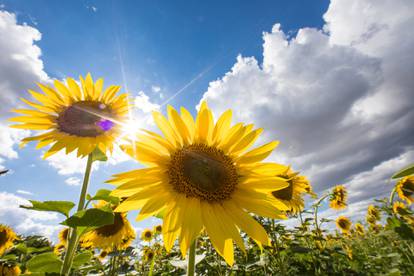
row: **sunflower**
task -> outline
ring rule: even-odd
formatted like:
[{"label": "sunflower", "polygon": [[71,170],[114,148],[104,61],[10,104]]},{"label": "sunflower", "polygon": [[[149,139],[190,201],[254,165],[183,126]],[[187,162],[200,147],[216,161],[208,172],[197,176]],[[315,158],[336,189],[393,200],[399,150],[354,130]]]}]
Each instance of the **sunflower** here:
[{"label": "sunflower", "polygon": [[144,229],[146,230],[142,231],[141,236],[141,240],[147,241],[148,242],[152,240],[153,236],[153,232],[149,229]]},{"label": "sunflower", "polygon": [[55,245],[53,252],[56,254],[54,255],[60,256],[64,251],[66,247],[66,244],[62,243],[57,243],[59,244]]},{"label": "sunflower", "polygon": [[101,261],[107,257],[108,255],[108,251],[104,250],[102,250],[98,256],[99,260],[101,260]]},{"label": "sunflower", "polygon": [[110,252],[115,249],[119,250],[126,249],[132,242],[135,238],[135,232],[128,220],[125,213],[115,212],[114,215],[114,222],[115,223],[99,227],[91,231],[86,233],[81,239],[81,246],[85,248],[99,248],[105,251]]},{"label": "sunflower", "polygon": [[404,215],[408,214],[407,209],[404,203],[396,201],[396,202],[393,203],[393,209],[394,213],[400,215]]},{"label": "sunflower", "polygon": [[13,242],[17,239],[17,236],[13,230],[9,227],[5,225],[1,224],[0,225],[0,256],[8,249],[13,246]]},{"label": "sunflower", "polygon": [[2,265],[0,262],[0,275],[3,276],[17,276],[21,274],[21,270],[19,266],[12,264],[7,264],[3,263]]},{"label": "sunflower", "polygon": [[400,180],[396,185],[396,190],[398,194],[401,199],[406,201],[408,204],[412,204],[414,201],[414,176],[407,176]]},{"label": "sunflower", "polygon": [[154,233],[157,234],[161,234],[162,232],[162,225],[156,225],[153,230]]},{"label": "sunflower", "polygon": [[59,232],[58,237],[60,243],[65,244],[67,243],[69,228],[65,228],[63,229]]},{"label": "sunflower", "polygon": [[109,86],[103,93],[103,79],[99,79],[94,83],[90,74],[84,79],[80,76],[80,86],[71,78],[66,79],[66,85],[57,80],[54,81],[55,88],[44,85],[38,84],[43,93],[29,90],[30,94],[39,102],[34,102],[21,98],[23,102],[36,109],[17,109],[13,111],[24,115],[10,119],[10,121],[21,123],[10,126],[14,128],[45,131],[39,135],[22,139],[22,146],[31,141],[38,141],[37,148],[53,144],[45,154],[44,159],[65,148],[67,154],[77,149],[77,155],[83,157],[91,153],[95,148],[99,148],[103,153],[112,152],[114,142],[121,130],[121,124],[128,112],[127,94],[115,95],[121,87],[117,86]]},{"label": "sunflower", "polygon": [[342,185],[338,185],[334,187],[330,196],[330,207],[333,209],[340,210],[346,208],[347,205],[346,200],[347,202],[347,192],[344,186]]},{"label": "sunflower", "polygon": [[352,223],[347,217],[343,216],[339,216],[336,220],[336,225],[344,234],[348,234],[351,228]]},{"label": "sunflower", "polygon": [[363,234],[364,236],[365,231],[364,227],[361,223],[357,223],[354,225],[355,229],[355,230],[357,234],[362,236]]},{"label": "sunflower", "polygon": [[128,198],[118,206],[117,211],[141,210],[136,220],[141,220],[158,213],[163,213],[163,237],[165,249],[169,252],[178,236],[182,255],[185,256],[190,245],[204,228],[218,253],[223,257],[230,266],[234,263],[234,255],[233,240],[244,251],[244,243],[239,233],[239,229],[251,236],[260,245],[269,245],[269,239],[265,229],[248,213],[255,213],[261,216],[276,218],[285,218],[282,211],[289,209],[282,202],[272,196],[271,192],[288,187],[286,180],[275,175],[284,171],[287,167],[272,163],[261,162],[273,151],[279,142],[272,142],[246,152],[261,134],[262,129],[253,129],[253,125],[244,125],[240,123],[231,126],[231,109],[223,113],[215,125],[212,113],[205,102],[203,102],[195,120],[185,108],[181,108],[181,114],[168,105],[168,119],[158,112],[153,113],[154,119],[164,136],[148,131],[137,137],[138,141],[123,147],[126,152],[149,167],[115,175],[108,183],[117,185],[112,195]]},{"label": "sunflower", "polygon": [[143,252],[143,258],[145,262],[151,262],[155,255],[155,252],[149,247],[144,247]]},{"label": "sunflower", "polygon": [[313,195],[312,189],[310,183],[305,176],[301,176],[298,172],[295,172],[289,168],[287,168],[286,171],[278,175],[279,177],[284,178],[288,182],[289,186],[283,189],[272,192],[272,195],[279,200],[289,207],[289,211],[294,214],[299,212],[304,209],[304,205],[303,194],[307,193]]},{"label": "sunflower", "polygon": [[381,214],[379,209],[373,205],[369,205],[367,211],[367,217],[366,219],[369,224],[374,224],[381,219]]}]

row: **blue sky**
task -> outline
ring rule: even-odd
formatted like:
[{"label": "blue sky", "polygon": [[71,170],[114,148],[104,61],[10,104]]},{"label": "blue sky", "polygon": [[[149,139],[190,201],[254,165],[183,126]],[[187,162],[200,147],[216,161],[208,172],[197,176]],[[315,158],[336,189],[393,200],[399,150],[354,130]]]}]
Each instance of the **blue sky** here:
[{"label": "blue sky", "polygon": [[[394,84],[392,92],[406,98],[412,83],[403,73],[410,70],[409,65],[398,65],[388,57],[394,54],[395,60],[413,57],[406,52],[395,34],[404,33],[405,27],[412,19],[412,14],[404,12],[409,4],[405,1],[396,1],[394,15],[407,19],[404,24],[393,25],[392,11],[383,3],[373,7],[370,0],[347,5],[339,1],[5,1],[0,1],[0,10],[13,14],[17,19],[9,32],[3,30],[11,39],[4,38],[1,45],[7,49],[13,48],[13,32],[22,31],[12,28],[26,24],[41,33],[41,40],[28,33],[30,47],[37,46],[42,54],[33,58],[44,66],[25,78],[21,73],[22,82],[18,89],[3,92],[22,96],[30,86],[23,79],[61,79],[91,72],[95,78],[104,76],[106,84],[120,84],[135,97],[148,96],[147,103],[164,109],[166,101],[175,106],[186,106],[192,113],[202,97],[207,99],[217,114],[230,106],[236,109],[236,119],[251,121],[268,129],[266,138],[273,137],[282,141],[280,155],[274,159],[291,164],[308,175],[320,193],[335,184],[350,183],[348,187],[355,189],[354,209],[350,206],[351,214],[360,212],[371,198],[385,195],[389,187],[381,186],[376,192],[369,193],[360,190],[367,174],[379,176],[378,182],[384,180],[395,167],[413,160],[412,143],[406,139],[413,130],[406,125],[412,113],[404,117],[400,113],[412,106],[399,102],[391,108],[385,104],[390,94],[382,91]],[[63,173],[51,163],[40,159],[40,153],[31,146],[21,150],[17,149],[16,135],[7,140],[19,157],[0,152],[0,166],[11,169],[12,173],[0,179],[0,191],[23,198],[41,200],[61,199],[77,201],[80,186],[65,185],[67,178],[82,178],[81,173]],[[110,186],[102,183],[112,174],[137,167],[133,160],[100,166],[93,174],[90,191]],[[381,27],[372,39],[361,40],[373,24]],[[387,70],[398,70],[402,79],[399,84],[386,74]],[[383,127],[400,119],[402,126],[396,126],[388,133],[381,132]],[[372,139],[351,139],[360,136],[365,130],[372,131]],[[13,100],[0,97],[5,105],[14,105]],[[389,145],[389,135],[397,138],[397,144]],[[364,14],[363,4],[369,5],[371,13]],[[39,219],[36,223],[50,224],[56,222]],[[5,126],[7,114],[3,113],[0,118]],[[142,228],[151,222],[147,221],[136,225]],[[18,193],[18,190],[28,191],[34,195]],[[346,154],[338,149],[338,145],[347,149]],[[381,43],[375,40],[376,35],[382,38]],[[406,44],[411,45],[412,40],[409,36]],[[389,149],[378,152],[381,147]],[[34,227],[26,232],[39,229]]]}]

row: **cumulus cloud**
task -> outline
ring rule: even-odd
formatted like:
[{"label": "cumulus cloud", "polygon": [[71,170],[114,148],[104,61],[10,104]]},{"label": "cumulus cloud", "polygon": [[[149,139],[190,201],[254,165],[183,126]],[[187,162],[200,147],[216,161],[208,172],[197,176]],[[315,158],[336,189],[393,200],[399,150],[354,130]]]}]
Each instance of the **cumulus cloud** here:
[{"label": "cumulus cloud", "polygon": [[18,158],[18,154],[15,148],[17,143],[24,137],[28,135],[31,132],[24,130],[12,129],[7,126],[0,123],[0,169],[4,169],[3,163],[8,159],[14,159]]},{"label": "cumulus cloud", "polygon": [[316,190],[320,192],[336,184],[347,183],[359,202],[391,190],[384,185],[382,190],[365,188],[377,186],[399,168],[413,161],[411,151],[414,147],[413,138],[414,105],[413,98],[414,79],[411,75],[414,70],[414,35],[411,29],[414,23],[414,1],[381,1],[367,0],[341,1],[333,0],[324,16],[326,23],[323,30],[302,27],[292,39],[287,37],[279,24],[275,25],[270,33],[263,33],[263,63],[258,62],[254,57],[239,57],[230,72],[218,80],[211,82],[203,97],[214,110],[217,115],[229,107],[230,99],[236,121],[254,122],[257,126],[265,128],[263,140],[278,139],[282,143],[271,159],[291,164],[310,178]]},{"label": "cumulus cloud", "polygon": [[81,182],[81,179],[77,177],[69,177],[69,178],[65,180],[65,183],[70,186],[80,186]]},{"label": "cumulus cloud", "polygon": [[11,226],[14,230],[20,234],[29,235],[43,235],[51,239],[55,238],[57,231],[61,226],[56,225],[58,217],[56,213],[35,211],[19,208],[19,205],[30,205],[30,203],[24,198],[11,193],[4,192],[0,192],[0,221],[5,224]]},{"label": "cumulus cloud", "polygon": [[157,85],[152,85],[151,87],[151,91],[155,93],[159,93],[161,91],[161,87]]},{"label": "cumulus cloud", "polygon": [[1,36],[0,45],[1,58],[0,61],[0,101],[2,104],[0,107],[0,118],[9,116],[8,111],[18,104],[18,97],[24,95],[28,88],[33,88],[36,82],[42,81],[43,82],[48,80],[48,76],[43,69],[43,63],[40,58],[41,54],[41,49],[34,43],[41,39],[41,34],[37,29],[27,25],[17,23],[15,14],[0,10],[0,38]]},{"label": "cumulus cloud", "polygon": [[[59,175],[65,175],[78,174],[76,173],[82,174],[84,173],[87,161],[87,158],[78,158],[76,152],[73,152],[67,155],[64,150],[59,152],[46,159],[49,165],[57,170]],[[94,162],[92,166],[92,170],[97,170],[99,167],[99,162]]]},{"label": "cumulus cloud", "polygon": [[16,193],[24,195],[34,195],[32,192],[24,190],[17,190]]}]

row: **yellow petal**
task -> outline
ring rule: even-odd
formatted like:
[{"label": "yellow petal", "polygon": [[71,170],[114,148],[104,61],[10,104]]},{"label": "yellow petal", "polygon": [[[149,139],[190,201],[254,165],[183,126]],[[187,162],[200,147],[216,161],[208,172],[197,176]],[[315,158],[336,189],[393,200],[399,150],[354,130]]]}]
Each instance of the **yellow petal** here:
[{"label": "yellow petal", "polygon": [[163,192],[157,192],[157,196],[149,198],[148,200],[145,204],[141,209],[136,219],[138,221],[140,221],[155,214],[159,213],[161,209],[165,207],[165,203],[169,201],[171,197],[169,193],[167,192],[161,193]]},{"label": "yellow petal", "polygon": [[187,199],[187,205],[183,212],[182,229],[180,237],[180,247],[182,255],[185,256],[188,248],[194,240],[200,233],[202,229],[203,225],[201,215],[201,207],[199,199],[193,197]]},{"label": "yellow petal", "polygon": [[167,109],[168,115],[168,117],[170,124],[174,130],[177,136],[183,137],[182,138],[185,145],[189,144],[191,140],[190,134],[187,128],[187,127],[178,113],[171,105],[168,105]]},{"label": "yellow petal", "polygon": [[74,79],[71,78],[67,78],[66,81],[72,96],[75,101],[79,101],[83,99],[83,95],[81,90],[79,86]]},{"label": "yellow petal", "polygon": [[222,114],[218,120],[214,128],[212,136],[212,140],[213,144],[216,144],[221,143],[222,140],[229,129],[231,124],[232,115],[232,111],[229,109]]},{"label": "yellow petal", "polygon": [[208,108],[200,108],[200,110],[198,113],[196,120],[195,131],[195,135],[196,135],[195,139],[197,142],[206,143],[208,144],[209,140],[209,136],[211,136],[210,132],[214,131],[213,130],[212,128],[213,122],[211,121],[212,117]]},{"label": "yellow petal", "polygon": [[263,227],[247,213],[235,205],[232,201],[228,200],[223,202],[223,206],[229,215],[233,220],[238,227],[247,234],[252,237],[258,244],[260,248],[262,244],[269,245],[269,239],[267,234]]},{"label": "yellow petal", "polygon": [[182,141],[181,137],[177,136],[168,121],[161,113],[157,112],[153,112],[153,117],[155,122],[168,141],[173,145],[182,145]]},{"label": "yellow petal", "polygon": [[180,108],[181,113],[181,117],[183,121],[186,125],[189,132],[191,142],[194,140],[195,136],[195,123],[193,118],[191,114],[188,110],[183,107]]},{"label": "yellow petal", "polygon": [[285,178],[275,177],[269,177],[267,178],[257,178],[248,179],[239,183],[238,187],[242,189],[254,189],[258,190],[269,191],[269,192],[279,190],[288,187],[288,183]]},{"label": "yellow petal", "polygon": [[217,222],[223,219],[220,215],[215,213],[214,207],[211,206],[215,203],[210,203],[203,201],[201,202],[202,210],[202,216],[205,227],[209,237],[214,247],[217,251],[225,260],[231,267],[234,262],[234,252],[232,239],[230,234],[224,229]]},{"label": "yellow petal", "polygon": [[270,155],[270,154],[279,143],[278,141],[273,141],[255,149],[250,151],[243,155],[239,157],[236,161],[239,163],[250,163],[259,162],[261,161]]},{"label": "yellow petal", "polygon": [[248,133],[248,134],[244,136],[241,140],[230,149],[230,152],[233,154],[238,154],[238,153],[246,150],[253,145],[253,144],[257,139],[260,135],[262,133],[263,129],[258,129],[249,133],[248,131],[247,128],[245,133]]}]

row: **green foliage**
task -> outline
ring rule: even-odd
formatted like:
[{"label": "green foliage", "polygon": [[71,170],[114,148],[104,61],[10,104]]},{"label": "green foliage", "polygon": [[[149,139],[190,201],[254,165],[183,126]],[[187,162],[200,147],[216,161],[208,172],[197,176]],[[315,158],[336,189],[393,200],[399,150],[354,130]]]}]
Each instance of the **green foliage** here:
[{"label": "green foliage", "polygon": [[76,205],[72,202],[68,201],[48,201],[40,202],[42,201],[29,200],[32,205],[33,206],[25,206],[21,205],[20,208],[28,209],[32,210],[41,211],[48,211],[57,212],[67,217],[69,216],[69,211]]},{"label": "green foliage", "polygon": [[118,197],[112,196],[111,195],[110,196],[111,190],[103,189],[99,189],[93,197],[89,195],[87,197],[88,201],[99,200],[101,200],[112,203],[112,204],[117,205],[119,204],[120,200]]},{"label": "green foliage", "polygon": [[30,272],[37,272],[46,273],[44,272],[53,273],[59,273],[62,265],[62,261],[53,253],[51,252],[47,252],[49,253],[44,253],[36,256],[31,259],[27,262],[27,267]]},{"label": "green foliage", "polygon": [[104,162],[108,160],[108,158],[105,153],[104,153],[97,147],[92,153],[92,162],[96,161],[100,161]]},{"label": "green foliage", "polygon": [[76,213],[64,221],[62,224],[71,227],[98,227],[114,223],[114,215],[111,209],[91,208],[92,209],[83,210]]},{"label": "green foliage", "polygon": [[399,171],[392,176],[392,179],[396,179],[400,178],[414,174],[414,164],[412,164],[408,166]]}]

